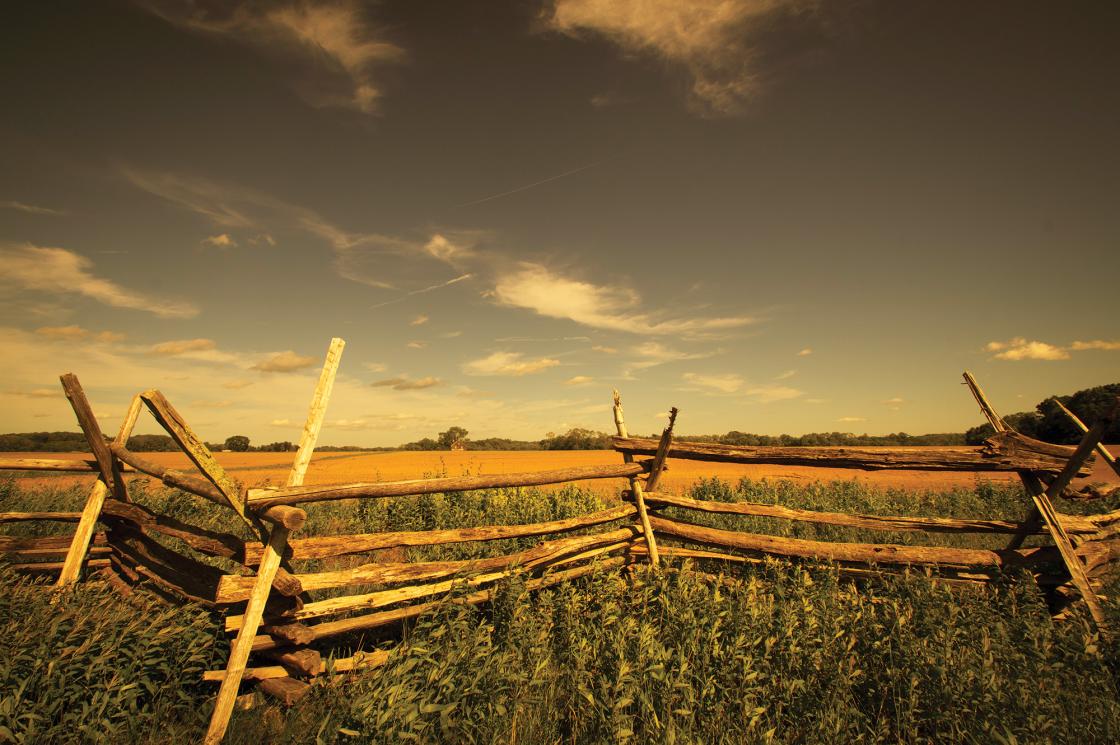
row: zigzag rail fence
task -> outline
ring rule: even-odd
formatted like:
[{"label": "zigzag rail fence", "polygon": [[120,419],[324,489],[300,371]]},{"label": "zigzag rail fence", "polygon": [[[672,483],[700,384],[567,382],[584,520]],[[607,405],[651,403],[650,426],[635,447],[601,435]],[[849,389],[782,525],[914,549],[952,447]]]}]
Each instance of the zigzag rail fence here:
[{"label": "zigzag rail fence", "polygon": [[[57,576],[60,589],[86,575],[105,578],[125,593],[142,581],[167,598],[193,601],[224,612],[224,629],[235,636],[227,669],[207,672],[204,679],[221,685],[204,743],[221,742],[242,683],[251,682],[288,703],[299,699],[316,676],[384,665],[389,651],[358,652],[341,660],[323,656],[333,640],[413,619],[446,603],[485,604],[498,581],[520,575],[531,592],[597,571],[647,563],[656,569],[659,557],[754,564],[772,557],[834,567],[852,578],[919,567],[950,583],[989,583],[1008,570],[1027,570],[1053,600],[1084,600],[1101,633],[1107,633],[1097,594],[1101,578],[1120,556],[1120,511],[1086,517],[1056,513],[1052,497],[1102,497],[1099,487],[1070,490],[1070,479],[1088,474],[1095,451],[1107,454],[1099,440],[1118,410],[1087,428],[1078,447],[1053,446],[1015,433],[997,415],[970,374],[964,378],[997,433],[978,448],[899,449],[748,447],[673,441],[675,408],[660,439],[629,438],[616,391],[614,448],[624,457],[620,464],[524,473],[302,486],[345,342],[331,342],[290,476],[284,487],[249,489],[228,475],[167,399],[154,389],[135,396],[115,440],[105,439],[77,378],[70,373],[60,378],[94,457],[74,459],[0,459],[0,470],[93,472],[99,476],[81,512],[0,513],[0,523],[51,521],[78,523],[74,535],[43,537],[0,536],[0,549],[16,571]],[[772,504],[699,500],[656,490],[667,459],[856,469],[1018,473],[1033,504],[1027,521],[852,514],[794,509]],[[559,484],[590,479],[625,479],[620,505],[590,514],[538,523],[294,538],[308,517],[303,505],[341,499],[373,499],[493,488]],[[996,550],[797,539],[708,527],[662,513],[668,507],[699,512],[763,517],[868,530],[1007,535],[1010,546]],[[255,541],[193,525],[131,501],[125,475],[144,474],[183,492],[229,508],[258,537]],[[548,538],[531,548],[490,558],[455,561],[374,561],[339,569],[301,572],[294,564],[395,549],[526,537]],[[145,406],[196,466],[198,474],[164,467],[126,449],[140,409]],[[372,585],[379,590],[317,599],[310,593]],[[240,565],[240,572],[221,570],[183,549]],[[1033,534],[1049,536],[1055,545],[1022,548],[1022,539]],[[160,538],[178,539],[174,549]]]}]

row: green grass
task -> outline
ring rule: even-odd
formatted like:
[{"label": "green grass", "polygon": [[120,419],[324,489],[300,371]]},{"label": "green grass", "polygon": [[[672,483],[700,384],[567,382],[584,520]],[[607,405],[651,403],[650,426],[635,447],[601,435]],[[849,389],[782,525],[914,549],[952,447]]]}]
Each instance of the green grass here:
[{"label": "green grass", "polygon": [[[951,590],[916,573],[853,585],[829,570],[808,570],[780,561],[762,566],[704,567],[726,577],[717,584],[688,571],[605,573],[529,595],[517,580],[504,584],[496,602],[482,609],[449,604],[398,634],[348,642],[396,650],[382,669],[327,678],[290,711],[270,705],[234,714],[230,742],[459,742],[584,743],[621,741],[674,743],[999,742],[1120,742],[1116,647],[1099,641],[1082,613],[1053,624],[1036,587],[1011,577],[990,587]],[[0,570],[0,742],[157,742],[197,740],[206,725],[213,688],[199,683],[201,670],[221,666],[228,649],[216,618],[196,607],[172,608],[139,593],[127,600],[95,584],[82,585],[53,607],[42,587]],[[602,497],[575,488],[552,492],[510,490],[314,505],[307,534],[436,528],[555,519],[604,508]],[[737,485],[703,481],[692,492],[698,498],[756,501],[835,511],[1020,519],[1026,510],[1020,488],[991,487],[922,494],[873,490],[854,482],[806,485],[745,481]],[[886,534],[735,516],[704,516],[709,524],[820,539],[908,542],[927,539],[917,533]],[[199,525],[237,532],[228,512],[173,491],[135,489],[136,500]],[[77,489],[22,493],[9,482],[0,482],[0,510],[76,509],[85,498]],[[532,545],[539,539],[522,539],[494,547],[476,543],[410,552],[412,558],[462,557]],[[992,538],[933,536],[946,545],[992,545]],[[1062,505],[1061,511],[1099,511],[1109,506]],[[1114,601],[1107,608],[1120,627]]]}]

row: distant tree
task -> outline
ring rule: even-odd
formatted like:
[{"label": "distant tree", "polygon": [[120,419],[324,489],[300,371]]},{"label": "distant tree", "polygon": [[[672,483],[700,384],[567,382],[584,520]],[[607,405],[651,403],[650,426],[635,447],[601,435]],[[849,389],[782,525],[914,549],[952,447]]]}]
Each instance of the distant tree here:
[{"label": "distant tree", "polygon": [[249,450],[250,446],[250,441],[248,437],[240,435],[237,435],[226,438],[224,445],[224,449],[236,452],[245,452]]},{"label": "distant tree", "polygon": [[579,428],[574,428],[561,435],[550,433],[541,442],[541,448],[545,450],[588,450],[611,449],[612,443],[610,436],[602,432]]},{"label": "distant tree", "polygon": [[465,443],[468,433],[466,429],[458,426],[454,426],[438,435],[438,443],[441,449],[451,449],[455,446]]},{"label": "distant tree", "polygon": [[163,435],[134,435],[129,438],[127,444],[127,448],[135,452],[170,452],[178,449],[176,444],[169,436]]},{"label": "distant tree", "polygon": [[281,441],[259,446],[257,450],[264,452],[290,452],[296,450],[296,446],[291,441]]},{"label": "distant tree", "polygon": [[399,450],[414,451],[429,451],[441,449],[440,443],[431,438],[423,438],[420,440],[404,444],[400,446]]}]

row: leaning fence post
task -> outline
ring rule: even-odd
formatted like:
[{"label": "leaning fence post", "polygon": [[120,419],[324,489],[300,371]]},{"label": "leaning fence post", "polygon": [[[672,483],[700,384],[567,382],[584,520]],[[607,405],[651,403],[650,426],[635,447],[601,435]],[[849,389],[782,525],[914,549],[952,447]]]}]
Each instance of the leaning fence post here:
[{"label": "leaning fence post", "polygon": [[[227,666],[204,741],[208,745],[220,743],[224,737],[240,686],[275,576],[286,548],[289,532],[287,528],[274,526],[257,571],[257,579],[243,616],[242,625],[232,645]],[[298,486],[302,484],[324,417],[345,342],[335,337],[331,342],[317,386],[313,395],[298,451],[287,481],[287,486]]]},{"label": "leaning fence post", "polygon": [[[630,476],[630,482],[631,490],[634,497],[643,531],[646,541],[651,565],[655,567],[659,566],[659,556],[653,531],[650,522],[647,511],[642,487],[636,476]],[[616,389],[613,393],[613,412],[618,436],[624,438],[628,436],[623,416],[620,394]],[[624,462],[633,463],[633,454],[624,452]]]},{"label": "leaning fence post", "polygon": [[[1096,446],[1096,452],[1101,455],[1119,477],[1120,475],[1120,464],[1104,445],[1103,443],[1098,442]],[[1089,428],[1071,411],[1056,398],[1052,398],[1053,402],[1057,405],[1059,409],[1067,415],[1078,429],[1084,434],[1088,432]]]},{"label": "leaning fence post", "polygon": [[[89,548],[89,544],[106,498],[110,489],[123,501],[127,501],[127,491],[120,473],[119,462],[109,450],[100,428],[78,379],[74,374],[68,373],[60,377],[63,388],[94,455],[97,465],[99,476],[90,492],[55,586],[61,587],[76,581]],[[134,426],[139,409],[139,402],[134,398],[120,428],[116,442],[126,442]]]}]

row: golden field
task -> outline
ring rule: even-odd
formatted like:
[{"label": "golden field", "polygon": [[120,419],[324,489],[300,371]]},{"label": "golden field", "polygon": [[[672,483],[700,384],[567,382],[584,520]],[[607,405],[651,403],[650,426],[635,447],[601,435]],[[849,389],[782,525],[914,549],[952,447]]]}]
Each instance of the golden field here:
[{"label": "golden field", "polygon": [[[391,481],[447,475],[454,476],[551,470],[579,466],[612,464],[621,461],[620,453],[604,451],[442,451],[334,452],[316,454],[307,475],[307,484],[339,483],[359,481]],[[841,469],[712,463],[669,459],[669,469],[663,477],[661,490],[682,493],[700,479],[715,477],[733,483],[743,478],[805,482],[855,479],[872,485],[920,490],[973,486],[978,479],[1001,482],[1018,480],[1014,474],[987,474],[902,471],[881,471],[869,472]],[[250,486],[283,484],[295,453],[248,452],[244,453],[221,452],[215,455],[225,469]],[[21,485],[48,481],[53,484],[92,482],[93,475],[60,473],[20,477]],[[192,467],[182,453],[145,453],[144,457],[164,465],[187,470]],[[89,454],[37,453],[0,453],[3,458],[88,458]],[[614,492],[625,486],[621,479],[584,482],[586,486],[602,492]],[[1116,481],[1116,477],[1099,457],[1091,481]]]}]

